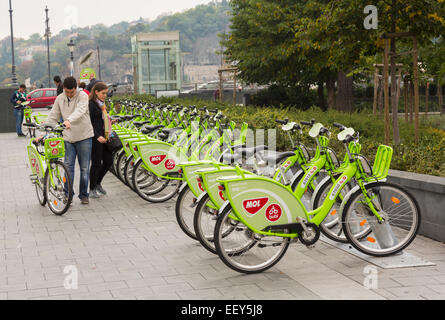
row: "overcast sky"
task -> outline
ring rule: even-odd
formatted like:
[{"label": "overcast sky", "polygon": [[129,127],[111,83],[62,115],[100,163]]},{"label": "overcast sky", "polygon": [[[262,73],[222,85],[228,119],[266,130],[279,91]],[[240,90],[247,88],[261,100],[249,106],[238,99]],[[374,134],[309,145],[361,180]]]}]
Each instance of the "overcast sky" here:
[{"label": "overcast sky", "polygon": [[[123,21],[132,21],[137,20],[141,17],[153,20],[159,15],[164,13],[179,12],[196,6],[196,5],[209,3],[212,0],[74,0],[12,0],[13,17],[14,37],[28,38],[32,34],[37,32],[42,35],[45,33],[45,7],[48,5],[51,31],[54,35],[69,26],[75,24],[80,27],[102,23],[108,26]],[[10,35],[9,4],[9,0],[0,0],[0,39]]]}]

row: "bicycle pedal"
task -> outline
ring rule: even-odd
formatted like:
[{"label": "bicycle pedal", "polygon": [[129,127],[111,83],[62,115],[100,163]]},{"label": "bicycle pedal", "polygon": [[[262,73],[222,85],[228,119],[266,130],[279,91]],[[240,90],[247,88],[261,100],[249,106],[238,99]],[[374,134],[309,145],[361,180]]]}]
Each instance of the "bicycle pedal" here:
[{"label": "bicycle pedal", "polygon": [[29,178],[30,176],[31,183],[35,184],[35,182],[36,184],[38,179],[37,175],[30,175]]}]

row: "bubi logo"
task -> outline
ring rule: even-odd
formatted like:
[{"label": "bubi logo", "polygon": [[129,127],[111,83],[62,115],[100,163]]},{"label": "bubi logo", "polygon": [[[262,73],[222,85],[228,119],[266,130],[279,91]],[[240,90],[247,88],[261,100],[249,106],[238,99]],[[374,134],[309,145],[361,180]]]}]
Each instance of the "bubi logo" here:
[{"label": "bubi logo", "polygon": [[199,177],[197,180],[199,189],[202,191],[205,191],[202,185],[201,179]]},{"label": "bubi logo", "polygon": [[219,191],[219,196],[224,202],[225,200],[225,199],[222,191]]},{"label": "bubi logo", "polygon": [[166,155],[156,155],[158,156],[154,156],[150,157],[150,161],[154,166],[155,164],[155,166],[160,164],[166,157]]},{"label": "bubi logo", "polygon": [[253,215],[257,213],[259,211],[266,205],[269,200],[268,196],[263,198],[251,199],[243,201],[243,206],[245,210],[249,213]]},{"label": "bubi logo", "polygon": [[174,169],[176,165],[174,160],[170,159],[168,159],[165,163],[165,168],[168,170],[172,170]]},{"label": "bubi logo", "polygon": [[268,221],[274,222],[280,219],[280,218],[282,214],[282,210],[280,206],[276,204],[271,204],[266,210],[266,217]]},{"label": "bubi logo", "polygon": [[334,200],[336,195],[338,191],[346,181],[347,180],[347,176],[342,176],[339,180],[337,184],[335,186],[329,197],[330,200]]}]

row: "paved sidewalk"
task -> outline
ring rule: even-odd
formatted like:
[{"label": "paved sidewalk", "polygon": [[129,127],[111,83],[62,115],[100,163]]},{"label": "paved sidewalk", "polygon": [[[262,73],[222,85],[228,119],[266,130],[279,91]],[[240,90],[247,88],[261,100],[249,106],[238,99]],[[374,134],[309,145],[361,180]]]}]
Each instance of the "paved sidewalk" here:
[{"label": "paved sidewalk", "polygon": [[[40,206],[28,177],[26,146],[28,139],[18,138],[15,133],[0,135],[0,299],[248,299],[445,299],[445,244],[419,236],[406,251],[435,263],[435,266],[397,269],[382,269],[323,242],[318,242],[315,249],[310,250],[299,244],[293,244],[277,266],[262,274],[250,275],[241,275],[228,268],[215,256],[200,247],[198,243],[184,235],[176,223],[174,215],[175,199],[162,204],[150,204],[140,198],[110,173],[103,184],[110,195],[98,200],[90,199],[90,205],[82,206],[76,195],[71,209],[62,217],[54,216],[48,208]],[[75,274],[70,266],[74,266],[78,272],[78,289],[64,289],[64,281]],[[366,289],[364,285],[373,271],[377,272],[377,289]],[[74,191],[78,194],[78,182],[76,178]]]}]

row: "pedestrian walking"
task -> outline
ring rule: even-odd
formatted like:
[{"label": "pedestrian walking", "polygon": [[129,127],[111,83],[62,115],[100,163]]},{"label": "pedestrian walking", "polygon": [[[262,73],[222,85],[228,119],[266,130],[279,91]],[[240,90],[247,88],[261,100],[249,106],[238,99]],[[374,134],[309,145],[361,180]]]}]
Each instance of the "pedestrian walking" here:
[{"label": "pedestrian walking", "polygon": [[103,82],[97,82],[92,89],[89,98],[89,112],[94,133],[94,136],[92,144],[92,160],[90,174],[90,198],[98,198],[102,195],[106,195],[106,192],[101,184],[104,177],[108,171],[112,164],[112,154],[106,146],[110,135],[112,122],[107,112],[105,101],[108,91],[108,86]]},{"label": "pedestrian walking", "polygon": [[94,135],[89,113],[88,101],[88,97],[85,92],[77,90],[77,81],[74,77],[69,77],[64,80],[63,84],[64,92],[56,98],[54,105],[47,119],[46,123],[57,123],[60,118],[63,117],[66,128],[63,133],[65,144],[65,164],[68,166],[71,177],[71,184],[74,180],[74,172],[76,157],[80,167],[80,173],[79,196],[82,204],[89,204],[89,198],[88,188],[89,180],[89,168],[91,159],[92,139]]},{"label": "pedestrian walking", "polygon": [[62,81],[60,77],[61,76],[55,76],[53,80],[54,80],[54,84],[56,85],[57,91],[57,96],[63,93],[64,89]]},{"label": "pedestrian walking", "polygon": [[26,101],[26,85],[22,84],[19,87],[19,89],[15,91],[12,95],[10,99],[10,101],[14,107],[14,114],[16,121],[16,130],[18,137],[25,137],[25,136],[22,131],[22,125],[24,117],[24,113],[22,108],[18,105],[22,102]]}]

